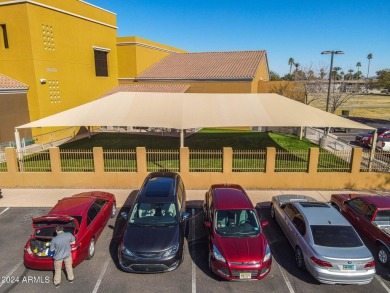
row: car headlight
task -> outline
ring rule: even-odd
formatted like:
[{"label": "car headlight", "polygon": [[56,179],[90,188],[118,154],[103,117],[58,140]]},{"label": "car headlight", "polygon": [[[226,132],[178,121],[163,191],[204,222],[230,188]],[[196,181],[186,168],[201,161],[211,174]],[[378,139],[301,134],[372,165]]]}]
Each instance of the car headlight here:
[{"label": "car headlight", "polygon": [[270,260],[271,256],[271,253],[269,245],[267,244],[265,252],[265,256],[264,257],[263,262],[268,262],[266,261]]},{"label": "car headlight", "polygon": [[216,259],[221,262],[226,263],[226,262],[225,258],[224,258],[216,247],[217,246],[213,245],[213,254],[215,258]]},{"label": "car headlight", "polygon": [[125,247],[124,243],[122,243],[120,248],[123,254],[130,256],[135,256],[130,250]]},{"label": "car headlight", "polygon": [[172,246],[168,249],[166,250],[162,256],[163,257],[171,256],[172,255],[176,254],[176,251],[177,253],[179,247],[179,243],[176,244]]}]

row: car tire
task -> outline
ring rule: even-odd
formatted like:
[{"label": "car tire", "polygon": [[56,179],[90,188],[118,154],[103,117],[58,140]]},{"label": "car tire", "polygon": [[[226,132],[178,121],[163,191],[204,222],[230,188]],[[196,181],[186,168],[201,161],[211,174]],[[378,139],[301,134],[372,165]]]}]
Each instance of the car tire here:
[{"label": "car tire", "polygon": [[385,266],[385,267],[389,265],[389,259],[390,255],[388,250],[385,246],[381,245],[378,248],[377,257],[378,255],[378,260],[381,265]]},{"label": "car tire", "polygon": [[92,238],[89,244],[88,248],[88,252],[87,259],[89,260],[93,258],[95,251],[95,242],[94,238]]},{"label": "car tire", "polygon": [[295,250],[295,258],[296,266],[301,270],[303,270],[305,267],[304,258],[302,250],[297,246]]},{"label": "car tire", "polygon": [[271,208],[270,213],[272,219],[275,219],[275,209],[273,204],[271,204]]},{"label": "car tire", "polygon": [[111,214],[111,218],[114,218],[116,215],[116,210],[117,212],[116,206],[116,202],[113,202]]}]

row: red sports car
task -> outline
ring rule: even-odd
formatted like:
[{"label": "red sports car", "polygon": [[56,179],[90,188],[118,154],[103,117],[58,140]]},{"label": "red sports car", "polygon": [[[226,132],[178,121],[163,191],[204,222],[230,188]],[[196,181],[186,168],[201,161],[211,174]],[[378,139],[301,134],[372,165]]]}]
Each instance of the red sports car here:
[{"label": "red sports car", "polygon": [[72,233],[76,239],[75,244],[71,247],[73,263],[73,267],[77,266],[85,259],[91,259],[95,252],[95,243],[99,237],[107,223],[110,217],[114,217],[116,213],[116,203],[115,196],[111,193],[96,191],[91,192],[85,192],[61,199],[46,216],[39,217],[32,220],[34,231],[24,247],[24,263],[27,268],[42,270],[53,270],[54,266],[53,259],[50,254],[49,248],[51,239],[56,235],[55,229],[57,224],[62,224],[64,227],[64,231]]}]

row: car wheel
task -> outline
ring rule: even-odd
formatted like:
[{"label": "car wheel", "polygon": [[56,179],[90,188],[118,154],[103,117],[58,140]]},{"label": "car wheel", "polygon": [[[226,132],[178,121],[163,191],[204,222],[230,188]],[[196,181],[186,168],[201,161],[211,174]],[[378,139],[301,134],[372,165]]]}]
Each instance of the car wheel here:
[{"label": "car wheel", "polygon": [[382,245],[380,245],[378,249],[378,253],[377,254],[379,262],[384,266],[388,266],[389,260],[389,250],[388,252],[387,248]]},{"label": "car wheel", "polygon": [[114,218],[116,214],[117,209],[116,208],[116,202],[113,202],[112,211],[111,218]]},{"label": "car wheel", "polygon": [[270,212],[272,220],[273,219],[275,219],[275,209],[273,204],[271,204],[271,211]]},{"label": "car wheel", "polygon": [[211,254],[209,250],[208,257],[208,266],[210,271],[212,271],[211,260]]},{"label": "car wheel", "polygon": [[93,238],[92,238],[88,247],[88,254],[87,258],[88,260],[92,259],[93,255],[94,257],[95,249],[95,242]]},{"label": "car wheel", "polygon": [[302,251],[299,247],[296,247],[295,252],[295,260],[297,267],[301,270],[303,270],[305,268],[304,257]]}]

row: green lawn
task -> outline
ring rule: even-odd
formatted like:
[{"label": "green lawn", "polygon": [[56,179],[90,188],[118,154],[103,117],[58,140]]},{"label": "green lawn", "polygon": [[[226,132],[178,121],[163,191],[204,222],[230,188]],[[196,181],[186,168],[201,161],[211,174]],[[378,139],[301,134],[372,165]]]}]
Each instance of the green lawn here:
[{"label": "green lawn", "polygon": [[[185,146],[191,149],[208,150],[218,150],[224,147],[231,147],[238,150],[249,150],[264,149],[267,147],[274,147],[278,149],[295,150],[305,150],[316,145],[305,139],[304,138],[301,142],[297,136],[286,134],[249,131],[212,129],[204,129],[199,132],[187,137],[184,142]],[[102,133],[86,138],[60,146],[61,149],[91,149],[99,146],[105,149],[134,149],[137,147],[144,147],[148,149],[179,149],[180,141],[178,137],[174,138],[173,137],[137,134],[111,133]]]}]

